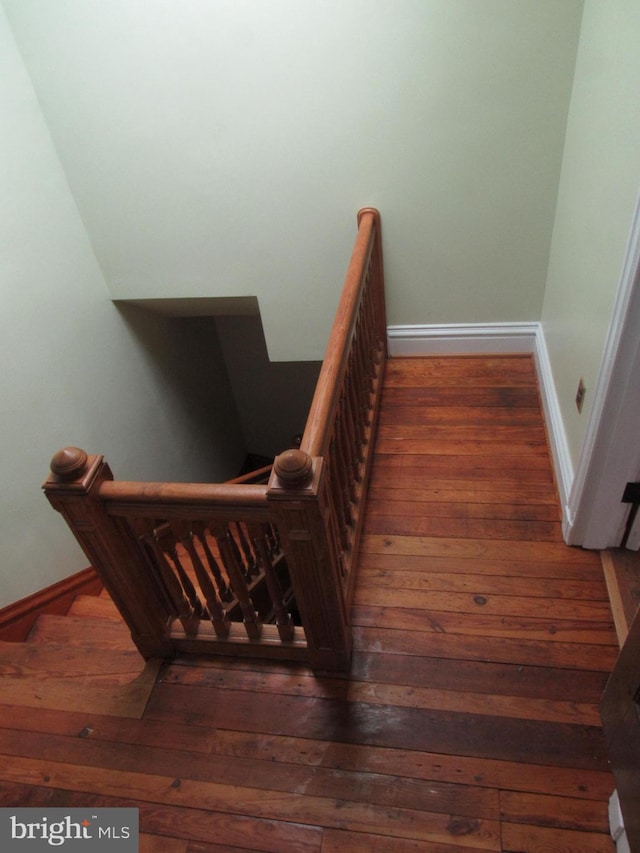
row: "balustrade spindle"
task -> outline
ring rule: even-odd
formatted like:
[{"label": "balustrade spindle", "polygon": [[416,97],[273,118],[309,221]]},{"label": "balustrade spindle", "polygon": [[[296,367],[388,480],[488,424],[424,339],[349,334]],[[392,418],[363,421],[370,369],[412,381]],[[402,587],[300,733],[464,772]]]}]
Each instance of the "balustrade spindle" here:
[{"label": "balustrade spindle", "polygon": [[339,492],[342,509],[342,515],[346,529],[349,528],[352,522],[351,507],[349,466],[345,454],[345,448],[339,415],[336,422],[332,444],[333,455],[337,462],[336,476],[338,480]]},{"label": "balustrade spindle", "polygon": [[269,525],[249,525],[249,533],[264,575],[270,598],[276,617],[276,623],[281,640],[286,643],[294,639],[294,623],[285,603],[282,588],[272,562],[272,556],[268,545]]},{"label": "balustrade spindle", "polygon": [[270,523],[265,526],[266,535],[266,539],[271,559],[273,560],[277,554],[281,553],[282,548],[277,528],[274,524]]},{"label": "balustrade spindle", "polygon": [[217,636],[222,637],[228,637],[231,623],[217,595],[216,589],[207,570],[202,561],[197,551],[194,540],[194,535],[191,524],[186,521],[173,523],[178,532],[180,541],[189,556],[190,560],[195,572],[197,580],[205,600],[209,616]]},{"label": "balustrade spindle", "polygon": [[176,533],[168,523],[159,527],[154,530],[154,536],[161,549],[167,553],[174,567],[179,580],[186,596],[196,617],[201,618],[205,615],[205,610],[194,586],[183,566],[177,548],[177,540]]},{"label": "balustrade spindle", "polygon": [[206,523],[199,521],[195,521],[192,526],[193,531],[203,549],[210,570],[215,582],[220,600],[224,602],[232,601],[233,593],[224,578],[217,560],[211,550],[208,541]]},{"label": "balustrade spindle", "polygon": [[353,386],[351,369],[349,368],[345,376],[344,403],[344,419],[347,425],[349,446],[353,480],[358,484],[361,480],[361,476],[360,467],[363,460],[358,425],[355,420],[353,404]]},{"label": "balustrade spindle", "polygon": [[167,559],[163,548],[160,544],[154,530],[142,538],[150,554],[152,562],[157,568],[173,610],[174,615],[179,619],[186,633],[191,636],[197,635],[200,618],[194,611],[192,606],[185,595],[183,588]]},{"label": "balustrade spindle", "polygon": [[246,579],[250,583],[252,578],[258,575],[259,571],[256,556],[253,551],[245,533],[243,525],[238,522],[233,522],[233,529],[235,533],[232,538],[238,550],[237,555],[239,562],[243,565]]},{"label": "balustrade spindle", "polygon": [[234,542],[228,526],[220,523],[213,523],[211,527],[217,542],[220,554],[234,594],[238,601],[243,617],[243,621],[247,635],[251,640],[259,640],[262,630],[262,622],[255,608],[249,592],[243,569],[238,561],[238,549]]}]

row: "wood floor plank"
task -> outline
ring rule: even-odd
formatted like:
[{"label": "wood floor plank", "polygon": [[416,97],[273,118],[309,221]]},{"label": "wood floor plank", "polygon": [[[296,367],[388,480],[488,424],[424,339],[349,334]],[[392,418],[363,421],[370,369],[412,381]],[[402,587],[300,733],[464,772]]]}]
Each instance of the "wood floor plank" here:
[{"label": "wood floor plank", "polygon": [[359,579],[361,584],[366,587],[382,589],[414,589],[424,591],[441,591],[477,593],[501,595],[520,596],[524,598],[549,598],[604,602],[608,603],[606,588],[600,580],[568,580],[545,577],[536,579],[535,584],[528,576],[493,575],[455,572],[425,571],[425,566],[421,571],[385,568],[369,569],[361,565],[359,569]]},{"label": "wood floor plank", "polygon": [[462,846],[451,843],[443,844],[439,842],[434,843],[403,838],[396,838],[392,839],[368,833],[356,833],[343,830],[326,829],[323,836],[322,853],[370,853],[370,851],[386,851],[390,853],[484,853],[486,848]]},{"label": "wood floor plank", "polygon": [[511,458],[513,463],[524,458],[537,459],[539,464],[546,464],[548,450],[544,441],[515,441],[507,443],[500,439],[490,440],[466,440],[453,437],[435,439],[386,437],[382,435],[376,439],[376,452],[381,454],[419,456],[427,457],[432,455],[438,457],[453,455],[467,457],[485,456],[497,465],[504,464],[504,460]]},{"label": "wood floor plank", "polygon": [[519,637],[499,637],[435,632],[427,630],[410,630],[373,628],[356,626],[354,630],[354,648],[356,652],[378,652],[384,654],[438,657],[444,660],[478,660],[520,664],[524,661],[533,666],[549,666],[572,670],[589,670],[610,673],[617,658],[618,650],[613,646],[579,643],[549,642],[545,640],[529,640]]},{"label": "wood floor plank", "polygon": [[469,537],[427,537],[402,535],[364,534],[362,541],[362,553],[383,553],[432,557],[451,557],[459,559],[516,559],[544,561],[548,560],[569,566],[595,566],[601,571],[598,554],[577,548],[569,548],[562,542],[550,542],[534,540],[522,540],[515,547],[511,540],[488,540]]},{"label": "wood floor plank", "polygon": [[385,385],[382,404],[385,408],[397,406],[411,406],[419,408],[464,406],[468,408],[478,407],[507,409],[511,410],[519,408],[532,409],[539,412],[539,398],[537,388],[529,387],[515,388],[510,386],[506,387],[466,388],[462,391],[458,388],[427,387],[415,386],[401,387]]},{"label": "wood floor plank", "polygon": [[607,802],[594,804],[587,801],[573,798],[557,798],[538,794],[508,791],[502,791],[500,797],[502,819],[508,822],[575,830],[604,833],[609,833],[609,820]]},{"label": "wood floor plank", "polygon": [[353,625],[405,630],[429,630],[441,634],[462,634],[468,636],[510,637],[524,639],[539,639],[550,641],[597,644],[611,646],[617,643],[614,625],[612,619],[600,622],[571,619],[559,619],[546,616],[534,617],[512,616],[501,614],[494,615],[486,613],[451,612],[385,605],[356,605],[352,609]]},{"label": "wood floor plank", "polygon": [[213,783],[147,775],[141,772],[127,772],[33,759],[5,757],[0,768],[0,779],[26,784],[45,784],[52,787],[111,796],[124,794],[127,798],[238,815],[247,815],[268,820],[282,820],[368,832],[384,836],[412,838],[418,840],[446,842],[455,837],[460,826],[465,826],[464,838],[468,845],[496,851],[500,851],[499,821],[460,817],[453,826],[451,815],[420,810],[380,807],[371,804],[312,796],[303,793],[294,798],[287,793]]},{"label": "wood floor plank", "polygon": [[388,807],[401,808],[495,820],[499,817],[498,791],[474,786],[394,776],[382,773],[365,773],[355,770],[336,768],[310,768],[300,763],[273,762],[256,757],[250,759],[236,756],[234,761],[212,765],[211,757],[190,755],[159,747],[144,747],[133,750],[130,744],[104,744],[96,741],[30,734],[17,738],[17,732],[0,732],[0,755],[30,759],[39,758],[62,763],[132,772],[142,767],[147,775],[161,776],[170,774],[178,778],[285,792],[294,795],[300,791],[319,797],[337,798]]},{"label": "wood floor plank", "polygon": [[267,820],[249,816],[220,812],[206,808],[161,804],[136,796],[128,800],[120,791],[114,797],[85,790],[74,790],[52,786],[50,778],[45,785],[0,782],[0,804],[10,806],[40,807],[89,808],[135,807],[139,809],[141,825],[148,834],[175,839],[186,839],[190,848],[197,849],[198,844],[219,844],[225,851],[260,851],[264,853],[281,853],[286,850],[294,850],[303,853],[318,853],[322,839],[322,827],[287,822],[283,820]]},{"label": "wood floor plank", "polygon": [[487,425],[481,430],[476,425],[462,424],[432,425],[421,422],[410,424],[400,424],[382,420],[377,433],[379,443],[381,439],[392,440],[404,440],[469,442],[473,444],[477,442],[510,442],[521,443],[527,446],[546,445],[546,432],[541,425],[536,427],[529,424],[518,426]]},{"label": "wood floor plank", "polygon": [[358,745],[286,736],[219,729],[214,748],[215,754],[263,759],[272,762],[282,761],[397,776],[488,788],[540,793],[557,797],[569,797],[606,802],[611,793],[613,781],[610,772],[545,766],[534,763],[521,764],[517,762],[379,747],[368,745]]},{"label": "wood floor plank", "polygon": [[595,727],[541,722],[476,715],[361,703],[354,704],[345,700],[271,695],[268,703],[257,701],[254,694],[230,690],[217,691],[213,700],[210,689],[160,684],[154,690],[146,712],[150,718],[183,721],[185,713],[224,728],[332,740],[424,751],[440,751],[444,753],[601,770],[607,767],[606,750],[602,731]]},{"label": "wood floor plank", "polygon": [[[537,618],[540,613],[540,602],[534,598],[524,598],[517,596],[484,594],[480,591],[474,594],[447,592],[438,590],[423,592],[418,590],[367,588],[357,587],[353,603],[360,605],[402,608],[413,608],[432,609],[440,612],[473,613]],[[567,600],[548,600],[544,609],[546,618],[554,620],[558,619],[581,620],[601,623],[610,618],[610,610],[607,602]]]},{"label": "wood floor plank", "polygon": [[546,505],[553,507],[557,511],[557,496],[551,483],[530,486],[516,485],[507,485],[494,479],[479,486],[476,481],[431,481],[422,484],[417,488],[397,488],[387,485],[379,485],[374,475],[368,491],[367,504],[367,513],[386,500],[410,503],[417,502],[419,511],[425,514],[431,511],[431,503],[464,502],[470,504],[501,503],[516,507]]},{"label": "wood floor plank", "polygon": [[170,838],[166,836],[153,835],[144,833],[139,834],[139,853],[188,853],[188,841],[184,839]]},{"label": "wood floor plank", "polygon": [[479,429],[484,429],[487,425],[498,426],[520,426],[528,424],[539,427],[541,423],[541,414],[538,406],[530,408],[521,407],[515,408],[494,406],[484,408],[480,406],[470,407],[463,405],[442,405],[422,407],[408,404],[404,405],[399,404],[392,406],[383,406],[380,413],[380,424],[399,423],[403,424],[446,425],[472,425]]},{"label": "wood floor plank", "polygon": [[361,683],[351,680],[347,699],[353,702],[366,702],[392,706],[488,715],[494,718],[506,718],[596,726],[600,725],[599,705],[556,700],[526,698],[512,695],[498,695],[450,690],[365,682]]},{"label": "wood floor plank", "polygon": [[387,499],[371,497],[367,502],[367,518],[381,517],[381,521],[397,518],[440,519],[473,520],[477,519],[490,520],[543,521],[560,522],[557,507],[549,504],[513,504],[487,500],[481,502],[456,500],[423,502],[397,499],[390,495]]},{"label": "wood floor plank", "polygon": [[364,527],[365,535],[378,535],[424,537],[461,538],[522,541],[525,535],[533,535],[538,542],[544,541],[561,542],[561,522],[529,521],[477,518],[417,517],[393,516],[389,515],[383,518],[376,516],[367,517]]},{"label": "wood floor plank", "polygon": [[504,559],[494,558],[474,558],[468,559],[462,556],[443,556],[436,554],[420,554],[388,553],[384,548],[363,553],[359,557],[358,578],[361,571],[380,570],[396,570],[429,573],[462,574],[530,579],[530,587],[536,586],[541,579],[552,579],[560,583],[574,581],[594,583],[606,590],[601,567],[597,562],[583,562],[565,565],[560,561],[549,559],[521,559],[516,552],[509,558],[508,553],[503,555]]},{"label": "wood floor plank", "polygon": [[357,681],[370,681],[376,683],[402,685],[454,691],[525,697],[531,699],[544,699],[597,704],[600,700],[608,679],[608,673],[576,670],[569,680],[565,669],[555,669],[549,666],[536,666],[526,662],[511,664],[459,659],[453,668],[449,660],[426,656],[418,658],[410,655],[392,655],[356,652],[352,665],[351,678]]},{"label": "wood floor plank", "polygon": [[473,489],[477,491],[506,489],[540,487],[555,490],[555,486],[547,466],[539,464],[539,458],[533,455],[526,460],[527,466],[515,467],[507,456],[492,460],[481,456],[424,457],[400,454],[380,456],[372,471],[371,485],[392,489],[409,489],[438,488],[443,486]]},{"label": "wood floor plank", "polygon": [[540,827],[502,822],[502,853],[615,853],[615,847],[609,834],[591,833]]},{"label": "wood floor plank", "polygon": [[586,725],[599,725],[600,719],[597,704],[607,679],[603,673],[577,672],[575,682],[567,684],[566,671],[459,661],[454,673],[447,661],[396,656],[373,655],[355,655],[350,682],[297,676],[239,672],[234,668],[211,668],[205,671],[177,666],[171,667],[163,680],[167,683],[226,689],[322,698],[342,698],[350,702],[363,702],[438,710],[443,710]]},{"label": "wood floor plank", "polygon": [[0,704],[0,729],[10,729],[19,732],[33,732],[49,736],[56,735],[114,743],[148,746],[163,746],[167,748],[205,754],[209,753],[215,734],[215,728],[197,727],[173,723],[169,725],[156,721],[84,713],[79,710],[55,710]]},{"label": "wood floor plank", "polygon": [[388,387],[398,383],[416,385],[422,387],[433,382],[438,383],[444,378],[457,378],[463,381],[470,379],[484,379],[487,384],[500,385],[506,381],[509,385],[522,381],[535,387],[536,381],[535,368],[531,354],[525,354],[518,356],[510,355],[506,356],[492,355],[483,357],[473,356],[429,356],[417,358],[411,357],[395,357],[388,362],[385,383]]}]

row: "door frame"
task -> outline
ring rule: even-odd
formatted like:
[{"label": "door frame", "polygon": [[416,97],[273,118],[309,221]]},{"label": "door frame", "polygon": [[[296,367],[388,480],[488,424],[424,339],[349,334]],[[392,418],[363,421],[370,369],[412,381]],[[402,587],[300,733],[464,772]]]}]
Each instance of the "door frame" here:
[{"label": "door frame", "polygon": [[603,549],[620,545],[630,507],[621,501],[626,482],[638,479],[640,471],[640,193],[636,203],[620,279],[587,429],[567,502],[568,523],[565,527],[565,538],[568,544],[594,549]]}]

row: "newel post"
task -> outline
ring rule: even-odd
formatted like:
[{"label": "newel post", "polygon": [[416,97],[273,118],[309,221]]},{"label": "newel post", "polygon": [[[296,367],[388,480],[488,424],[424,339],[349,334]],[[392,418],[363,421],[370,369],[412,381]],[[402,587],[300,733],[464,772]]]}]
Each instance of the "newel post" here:
[{"label": "newel post", "polygon": [[312,458],[302,450],[295,449],[287,451],[276,458],[267,494],[284,546],[294,592],[308,643],[310,663],[314,670],[320,672],[348,672],[351,658],[352,640],[348,614],[340,576],[336,541],[333,535],[326,469],[322,458]]},{"label": "newel post", "polygon": [[135,537],[125,520],[109,516],[99,495],[101,484],[114,478],[102,456],[90,455],[78,448],[68,447],[57,452],[51,460],[51,472],[43,487],[46,496],[51,504],[64,518],[130,629],[132,638],[144,658],[172,656],[172,648],[169,638],[170,613],[163,592],[157,585]]}]

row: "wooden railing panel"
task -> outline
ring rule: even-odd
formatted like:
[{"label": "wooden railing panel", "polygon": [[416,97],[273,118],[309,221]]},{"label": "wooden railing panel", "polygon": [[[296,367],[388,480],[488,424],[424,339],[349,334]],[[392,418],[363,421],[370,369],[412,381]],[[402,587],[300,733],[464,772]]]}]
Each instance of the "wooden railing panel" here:
[{"label": "wooden railing panel", "polygon": [[[102,457],[91,457],[74,447],[55,454],[45,491],[52,505],[62,513],[130,628],[134,640],[145,657],[167,657],[177,653],[222,653],[308,660],[316,671],[346,671],[351,657],[350,604],[386,355],[386,341],[380,220],[377,211],[367,208],[358,213],[358,235],[300,447],[277,457],[273,466],[224,484],[140,483],[114,480]],[[292,585],[302,626],[295,625],[287,586]]]}]

